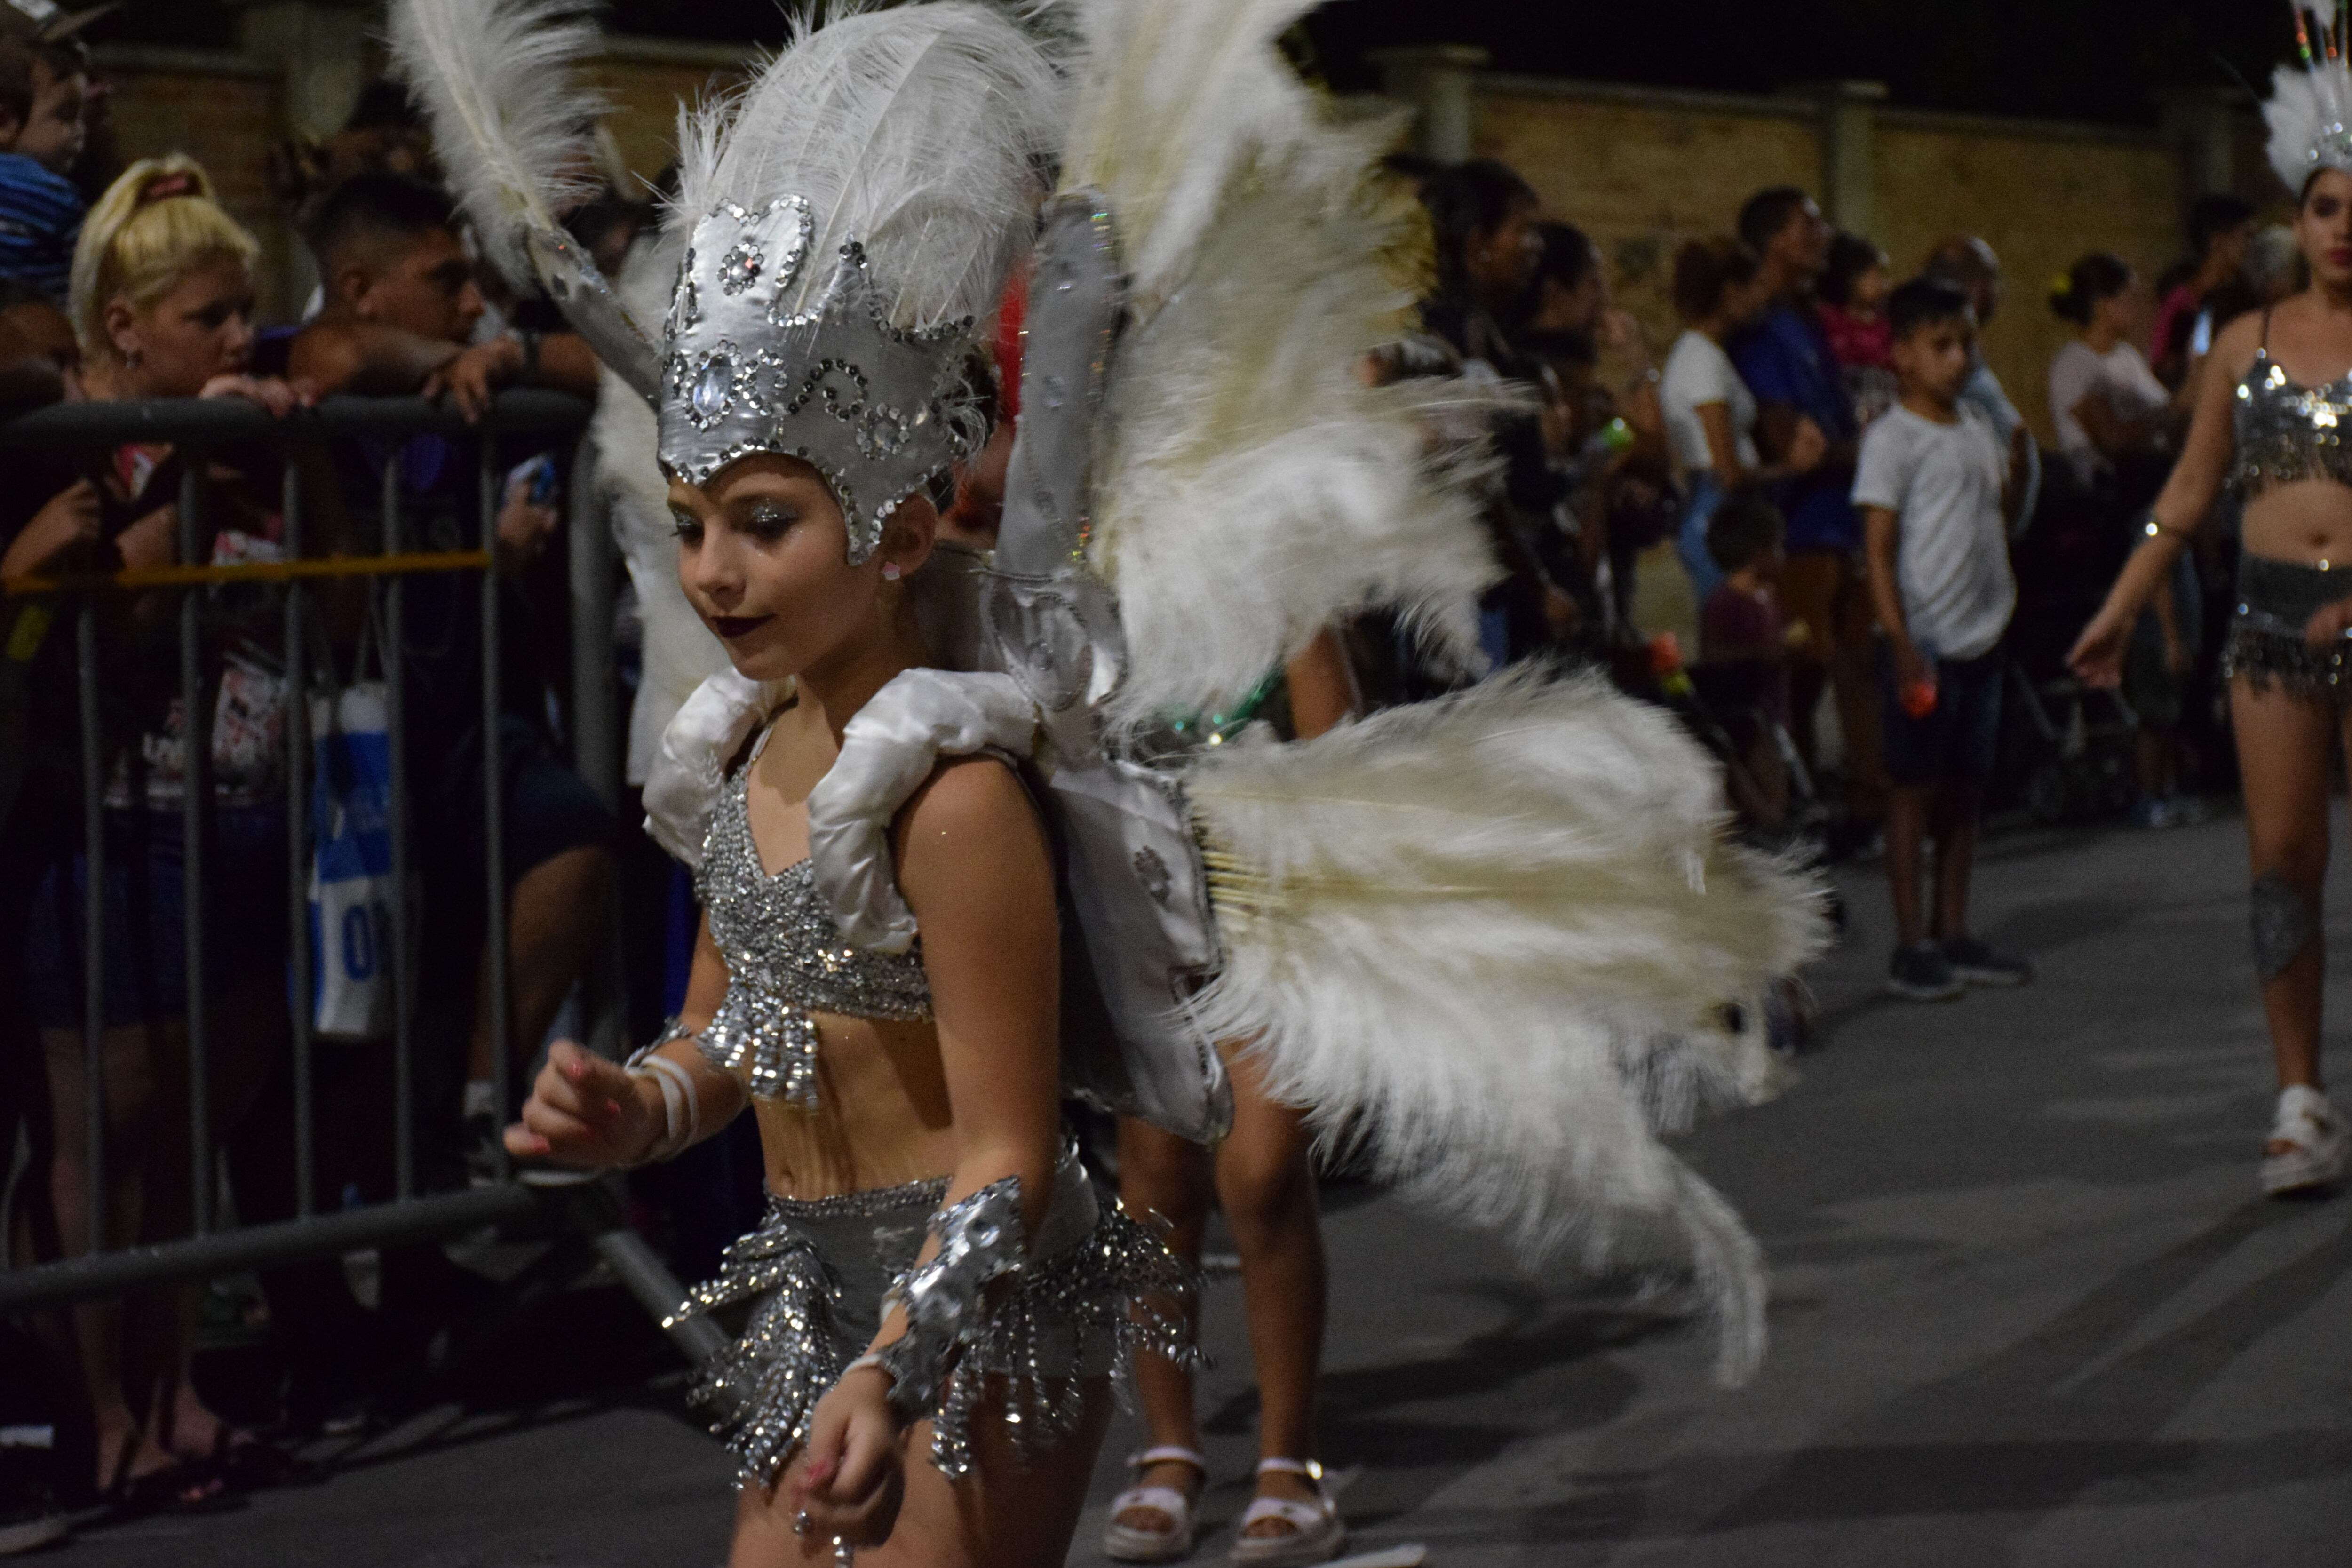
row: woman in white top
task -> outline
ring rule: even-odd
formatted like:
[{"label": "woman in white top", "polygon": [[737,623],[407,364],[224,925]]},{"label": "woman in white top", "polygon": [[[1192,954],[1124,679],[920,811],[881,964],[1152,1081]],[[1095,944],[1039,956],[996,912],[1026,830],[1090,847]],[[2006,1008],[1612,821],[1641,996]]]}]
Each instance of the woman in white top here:
[{"label": "woman in white top", "polygon": [[2050,300],[2053,311],[2077,326],[2077,337],[2055,355],[2049,373],[2049,400],[2063,452],[2074,464],[2086,485],[2110,475],[2123,492],[2126,507],[2145,505],[2161,485],[2169,459],[2177,421],[2174,396],[2158,379],[2135,342],[2147,316],[2147,298],[2133,269],[2113,254],[2094,251],[2076,262]]},{"label": "woman in white top", "polygon": [[1801,419],[1785,463],[1762,464],[1754,439],[1758,402],[1742,380],[1722,343],[1754,319],[1768,302],[1755,253],[1736,238],[1719,237],[1689,241],[1676,256],[1672,294],[1686,329],[1669,352],[1658,390],[1670,439],[1690,489],[1676,547],[1702,603],[1724,575],[1705,544],[1708,521],[1726,496],[1739,489],[1808,473],[1827,452],[1826,437],[1811,419]]}]

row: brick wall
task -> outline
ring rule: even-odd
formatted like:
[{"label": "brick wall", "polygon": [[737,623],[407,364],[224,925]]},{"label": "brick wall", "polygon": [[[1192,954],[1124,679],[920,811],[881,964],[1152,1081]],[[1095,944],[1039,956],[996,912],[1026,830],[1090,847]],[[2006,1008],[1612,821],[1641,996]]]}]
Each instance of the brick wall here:
[{"label": "brick wall", "polygon": [[[273,194],[269,175],[270,149],[283,136],[283,94],[278,75],[260,63],[229,51],[116,48],[100,52],[99,73],[113,86],[112,110],[123,154],[134,158],[184,151],[206,166],[229,210],[254,231],[265,247],[261,308],[266,319],[285,319],[299,308],[310,286],[297,236]],[[620,38],[586,72],[588,82],[613,105],[607,121],[629,167],[650,180],[674,157],[676,106],[740,80],[748,51]]]}]

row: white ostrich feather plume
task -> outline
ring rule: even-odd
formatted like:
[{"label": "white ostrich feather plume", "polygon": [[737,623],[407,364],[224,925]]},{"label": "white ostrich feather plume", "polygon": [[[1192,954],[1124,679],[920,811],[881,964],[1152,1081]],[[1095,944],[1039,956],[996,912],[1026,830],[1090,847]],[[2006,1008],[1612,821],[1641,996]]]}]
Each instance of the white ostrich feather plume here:
[{"label": "white ostrich feather plume", "polygon": [[512,286],[534,293],[540,285],[519,237],[519,225],[555,230],[558,212],[592,189],[595,142],[589,126],[604,106],[577,81],[577,63],[595,50],[600,34],[595,0],[397,0],[391,10],[389,37],[394,68],[418,93],[433,123],[436,153],[460,203],[473,218],[486,256]]},{"label": "white ostrich feather plume", "polygon": [[2272,95],[2263,107],[2269,132],[2266,152],[2272,167],[2287,189],[2299,195],[2315,170],[2331,167],[2352,174],[2352,136],[2346,132],[2347,111],[2352,111],[2352,74],[2342,62],[2321,59],[2307,68],[2299,65],[2280,66],[2274,73]]},{"label": "white ostrich feather plume", "polygon": [[688,112],[681,122],[681,186],[675,218],[688,226],[728,200],[751,209],[789,194],[810,202],[815,233],[810,263],[782,303],[791,310],[814,309],[832,282],[837,250],[849,238],[862,243],[895,326],[917,330],[993,313],[1010,267],[1029,237],[1029,220],[1040,194],[1035,171],[1057,148],[1065,122],[1066,86],[1047,49],[999,8],[963,0],[845,15],[840,5],[823,27],[797,21],[788,47],[743,91]]},{"label": "white ostrich feather plume", "polygon": [[[669,509],[668,484],[658,462],[656,416],[653,407],[606,368],[591,431],[595,453],[595,479],[607,505],[610,525],[635,592],[643,632],[641,680],[631,713],[626,757],[628,783],[643,784],[668,721],[703,680],[730,666],[724,647],[695,613],[678,582],[676,521]],[[666,313],[684,245],[681,236],[644,234],[635,243],[614,284],[632,318],[658,322]]]},{"label": "white ostrich feather plume", "polygon": [[1231,704],[1326,627],[1368,607],[1395,608],[1454,666],[1476,668],[1475,598],[1496,570],[1460,465],[1432,458],[1423,416],[1465,395],[1457,384],[1368,387],[1355,374],[1363,355],[1393,337],[1410,299],[1385,268],[1402,242],[1401,218],[1379,204],[1372,172],[1398,129],[1393,121],[1345,123],[1294,74],[1274,46],[1281,30],[1312,5],[1304,0],[1082,0],[1076,10],[1088,52],[1065,167],[1064,188],[1101,192],[1117,219],[1136,300],[1108,385],[1108,437],[1095,471],[1092,562],[1118,595],[1130,658],[1108,716],[1115,729],[1139,726],[1165,708],[1212,710]]},{"label": "white ostrich feather plume", "polygon": [[1707,1107],[1763,1099],[1775,1074],[1759,1026],[1728,1032],[1723,1005],[1738,1004],[1752,1022],[1767,986],[1815,954],[1825,938],[1818,889],[1789,868],[1726,841],[1715,766],[1664,715],[1590,679],[1556,683],[1525,673],[1502,677],[1454,698],[1386,712],[1305,743],[1232,745],[1203,756],[1186,782],[1209,854],[1226,966],[1195,1002],[1203,1028],[1261,1052],[1276,1094],[1308,1109],[1325,1132],[1360,1139],[1381,1173],[1453,1215],[1508,1233],[1530,1257],[1576,1244],[1595,1263],[1630,1224],[1678,1227],[1722,1332],[1719,1373],[1734,1382],[1752,1369],[1762,1347],[1761,1258],[1727,1205],[1659,1141]]}]

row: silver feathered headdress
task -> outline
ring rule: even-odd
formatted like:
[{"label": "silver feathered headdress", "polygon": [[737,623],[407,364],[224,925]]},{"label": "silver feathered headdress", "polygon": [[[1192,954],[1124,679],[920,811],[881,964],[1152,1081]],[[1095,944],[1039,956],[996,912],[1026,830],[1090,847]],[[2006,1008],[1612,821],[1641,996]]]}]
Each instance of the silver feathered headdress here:
[{"label": "silver feathered headdress", "polygon": [[697,484],[749,453],[779,453],[806,459],[829,480],[848,521],[852,561],[868,558],[892,510],[986,438],[970,378],[975,343],[1032,229],[1035,170],[1057,147],[1064,92],[1052,59],[1003,15],[969,0],[942,0],[805,26],[740,98],[686,116],[677,222],[691,226],[687,252],[663,339],[659,453],[667,470]]},{"label": "silver feathered headdress", "polygon": [[2330,168],[2352,174],[2352,71],[2347,69],[2345,17],[2336,0],[2291,0],[2302,67],[2281,66],[2274,74],[2273,94],[2263,111],[2271,132],[2266,152],[2273,170],[2289,190],[2300,193],[2317,171]]},{"label": "silver feathered headdress", "polygon": [[541,282],[604,360],[656,405],[663,467],[698,485],[740,457],[764,452],[801,458],[824,474],[844,510],[853,562],[868,559],[894,508],[985,439],[969,373],[975,347],[1032,229],[1038,172],[1058,152],[1067,95],[1054,58],[1000,9],[971,0],[942,0],[867,13],[837,0],[824,26],[797,24],[792,42],[744,91],[680,116],[681,189],[669,226],[686,236],[685,258],[657,349],[647,338],[656,326],[628,311],[557,221],[571,195],[555,172],[573,163],[596,101],[577,81],[576,65],[597,43],[591,0],[402,0],[392,15],[394,57],[432,112],[438,151],[492,260],[519,287]]}]

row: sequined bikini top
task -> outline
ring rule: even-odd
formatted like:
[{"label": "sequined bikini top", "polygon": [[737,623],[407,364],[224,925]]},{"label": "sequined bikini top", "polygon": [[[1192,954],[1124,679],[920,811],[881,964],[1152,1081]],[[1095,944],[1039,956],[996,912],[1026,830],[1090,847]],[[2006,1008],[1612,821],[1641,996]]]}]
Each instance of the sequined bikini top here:
[{"label": "sequined bikini top", "polygon": [[817,1033],[813,1012],[870,1019],[913,1020],[931,1017],[930,996],[919,943],[906,954],[884,954],[846,946],[806,858],[771,876],[761,861],[750,825],[747,764],[722,788],[709,831],[697,882],[714,942],[729,967],[727,997],[698,1039],[705,1056],[727,1071],[748,1068],[753,1095],[814,1106]]},{"label": "sequined bikini top", "polygon": [[2236,458],[2234,475],[2248,500],[2281,484],[2320,479],[2352,487],[2352,447],[2347,447],[2347,432],[2352,432],[2352,374],[2313,389],[2297,384],[2267,353],[2267,321],[2263,344],[2236,388],[2234,411]]}]

